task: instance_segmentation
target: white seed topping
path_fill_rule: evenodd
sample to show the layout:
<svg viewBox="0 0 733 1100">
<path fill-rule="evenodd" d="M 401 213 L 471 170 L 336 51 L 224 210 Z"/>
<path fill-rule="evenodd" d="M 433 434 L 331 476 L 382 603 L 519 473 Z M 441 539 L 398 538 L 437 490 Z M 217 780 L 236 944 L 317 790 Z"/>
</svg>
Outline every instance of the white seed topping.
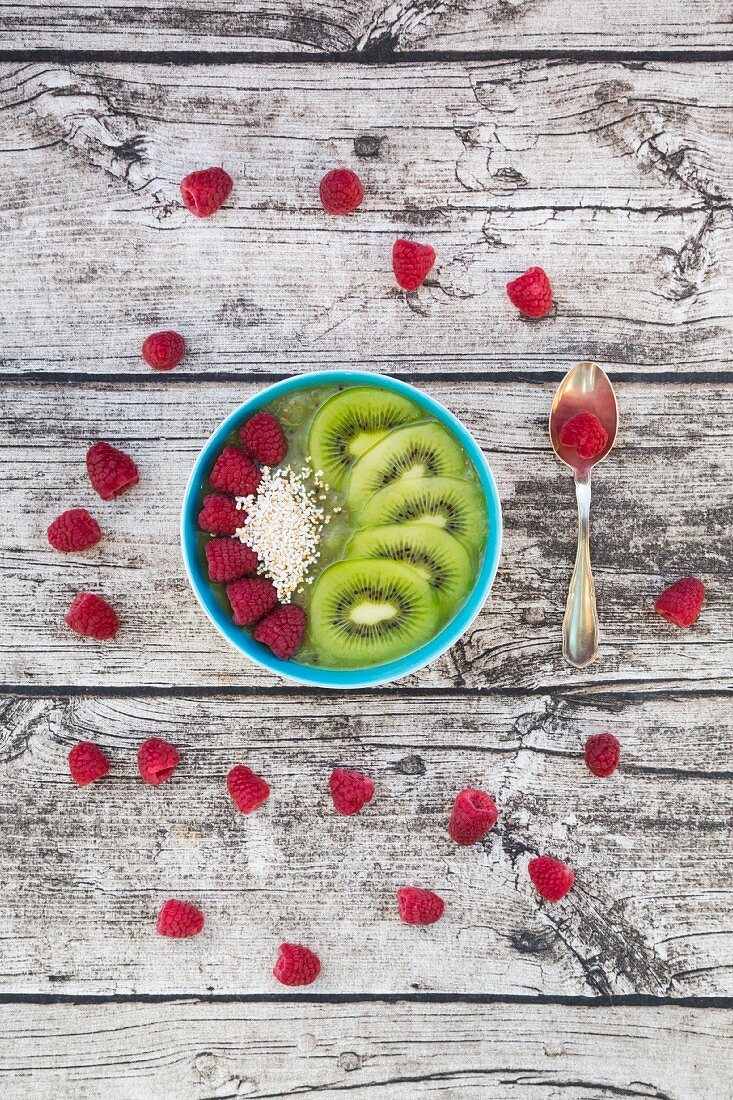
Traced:
<svg viewBox="0 0 733 1100">
<path fill-rule="evenodd" d="M 318 502 L 322 497 L 313 490 L 313 473 L 307 465 L 298 472 L 287 466 L 273 470 L 268 467 L 263 468 L 261 481 L 256 495 L 237 498 L 237 507 L 247 513 L 243 526 L 236 531 L 237 537 L 251 547 L 260 559 L 260 572 L 271 579 L 282 602 L 289 602 L 291 597 L 308 579 L 306 575 L 319 558 L 318 546 L 323 527 L 330 519 Z"/>
</svg>

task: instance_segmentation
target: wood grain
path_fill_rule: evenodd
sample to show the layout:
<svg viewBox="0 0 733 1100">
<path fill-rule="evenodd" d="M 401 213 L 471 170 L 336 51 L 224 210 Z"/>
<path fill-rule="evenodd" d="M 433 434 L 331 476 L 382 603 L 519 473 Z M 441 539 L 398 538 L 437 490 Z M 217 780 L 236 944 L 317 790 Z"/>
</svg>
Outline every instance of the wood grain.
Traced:
<svg viewBox="0 0 733 1100">
<path fill-rule="evenodd" d="M 619 386 L 621 431 L 616 450 L 598 471 L 594 483 L 593 546 L 602 628 L 599 663 L 583 671 L 564 666 L 560 650 L 560 628 L 575 545 L 576 515 L 571 478 L 552 456 L 546 434 L 546 419 L 555 384 L 478 381 L 474 383 L 429 383 L 425 388 L 464 420 L 491 461 L 503 503 L 505 534 L 500 573 L 483 612 L 457 646 L 402 686 L 541 690 L 551 686 L 674 687 L 686 691 L 730 686 L 733 649 L 729 541 L 731 522 L 731 389 L 724 386 L 623 383 Z M 0 623 L 0 645 L 6 683 L 42 687 L 96 685 L 262 686 L 281 683 L 229 648 L 200 611 L 185 577 L 178 542 L 179 511 L 187 475 L 204 440 L 225 415 L 260 388 L 252 384 L 149 377 L 140 382 L 72 387 L 33 383 L 5 386 L 0 397 L 7 514 L 14 520 L 4 528 L 2 567 L 6 612 Z M 133 455 L 141 470 L 141 485 L 112 504 L 101 502 L 88 483 L 84 463 L 86 449 L 101 434 Z M 707 608 L 694 630 L 680 631 L 652 614 L 653 601 L 666 582 L 689 573 L 701 576 L 710 586 Z M 62 619 L 77 591 L 92 589 L 112 599 L 124 626 L 114 643 L 94 643 L 70 633 Z M 45 527 L 65 507 L 87 505 L 103 526 L 105 539 L 86 555 L 59 555 L 46 543 Z"/>
<path fill-rule="evenodd" d="M 732 994 L 733 942 L 730 921 L 733 867 L 729 842 L 733 713 L 729 694 L 702 697 L 692 707 L 684 697 L 479 696 L 466 699 L 455 693 L 396 698 L 385 693 L 330 697 L 302 693 L 281 697 L 235 695 L 6 697 L 2 704 L 0 799 L 0 879 L 4 884 L 4 991 L 103 994 L 276 993 L 271 971 L 279 941 L 292 940 L 314 946 L 323 962 L 322 975 L 311 993 L 446 992 L 595 997 L 629 993 L 660 997 Z M 447 836 L 448 811 L 459 788 L 477 785 L 493 793 L 501 814 L 497 828 L 473 848 L 458 848 Z M 376 799 L 356 818 L 340 818 L 333 812 L 326 780 L 335 765 L 361 769 L 376 781 Z M 207 914 L 206 930 L 193 941 L 161 942 L 154 929 L 158 908 L 169 895 L 197 902 Z M 539 900 L 528 879 L 527 861 L 540 852 L 569 860 L 577 876 L 572 893 L 555 907 Z M 445 918 L 426 931 L 399 922 L 394 892 L 409 882 L 436 889 L 447 901 Z M 136 771 L 136 746 L 153 734 L 176 743 L 182 760 L 172 780 L 157 789 L 143 785 Z M 273 795 L 261 810 L 245 818 L 236 813 L 226 793 L 225 776 L 234 763 L 246 763 L 269 780 Z M 67 752 L 79 739 L 100 743 L 112 763 L 109 777 L 89 789 L 76 789 L 68 776 Z M 590 776 L 581 757 L 585 737 L 601 728 L 614 731 L 623 744 L 622 768 L 607 782 Z"/>
<path fill-rule="evenodd" d="M 573 23 L 560 0 L 515 4 L 486 0 L 357 5 L 219 5 L 45 4 L 28 0 L 1 8 L 3 49 L 195 51 L 212 64 L 178 64 L 17 62 L 0 65 L 1 424 L 6 512 L 0 563 L 5 612 L 0 623 L 0 814 L 3 948 L 0 978 L 0 1090 L 14 1097 L 270 1097 L 304 1093 L 390 1097 L 648 1096 L 720 1100 L 733 1074 L 730 1014 L 721 1008 L 671 1007 L 671 999 L 732 997 L 730 818 L 733 769 L 730 390 L 733 258 L 733 63 L 722 60 L 393 62 L 400 50 L 723 50 L 731 46 L 730 14 L 719 5 L 589 3 Z M 199 612 L 182 572 L 176 530 L 185 475 L 209 431 L 267 377 L 341 364 L 418 377 L 468 424 L 491 461 L 504 503 L 505 553 L 490 604 L 452 652 L 402 685 L 345 698 L 284 687 L 229 650 Z M 562 666 L 558 641 L 576 520 L 570 484 L 549 454 L 544 425 L 556 374 L 591 356 L 619 380 L 622 437 L 595 480 L 594 550 L 604 635 L 599 665 L 580 672 Z M 110 506 L 97 500 L 84 477 L 83 452 L 101 434 L 128 450 L 141 465 L 142 485 Z M 304 995 L 350 1003 L 277 1003 L 271 969 L 280 939 L 310 943 L 324 962 L 319 984 Z M 475 782 L 496 795 L 501 821 L 481 845 L 459 851 L 445 832 L 455 790 Z M 102 647 L 71 636 L 61 621 L 70 599 L 83 587 L 109 595 L 124 620 L 119 641 Z M 650 612 L 660 586 L 682 573 L 700 574 L 710 587 L 705 613 L 692 632 L 677 632 Z M 222 162 L 236 179 L 231 200 L 210 223 L 186 215 L 177 183 L 189 169 Z M 44 541 L 47 522 L 72 503 L 91 507 L 106 536 L 88 555 L 57 556 Z M 557 306 L 541 324 L 523 323 L 506 300 L 503 284 L 534 262 L 551 272 Z M 439 261 L 418 295 L 397 291 L 388 265 L 392 240 L 402 234 L 434 243 Z M 368 196 L 356 217 L 327 219 L 316 200 L 322 172 L 342 162 L 360 171 Z M 334 765 L 361 767 L 377 781 L 377 798 L 357 819 L 335 817 L 325 783 Z M 527 859 L 542 851 L 563 857 L 576 869 L 576 889 L 557 907 L 542 903 L 527 881 Z M 153 925 L 165 897 L 190 897 L 206 910 L 206 932 L 189 943 L 161 943 Z M 425 931 L 398 922 L 393 893 L 408 881 L 436 888 L 448 901 L 445 920 Z M 174 377 L 151 377 L 138 352 L 144 335 L 161 326 L 181 329 L 190 352 Z M 234 813 L 223 780 L 233 763 L 248 762 L 272 782 L 272 800 L 249 819 Z M 162 789 L 145 788 L 135 770 L 137 744 L 158 734 L 181 749 L 181 767 Z M 67 751 L 81 738 L 102 744 L 113 766 L 105 782 L 80 792 L 68 778 Z M 592 779 L 581 761 L 584 737 L 605 728 L 622 739 L 622 770 L 609 781 Z M 373 64 L 218 63 L 213 52 L 364 53 Z M 384 994 L 464 995 L 452 1004 L 357 1000 Z M 543 1002 L 471 1004 L 470 993 Z M 101 1003 L 39 1003 L 55 995 L 102 997 Z M 649 1003 L 589 1007 L 628 993 Z M 192 997 L 147 1005 L 125 996 Z"/>
<path fill-rule="evenodd" d="M 209 1100 L 216 1097 L 274 1098 L 297 1095 L 383 1097 L 387 1100 L 412 1100 L 416 1095 L 434 1100 L 527 1100 L 527 1096 L 562 1096 L 568 1100 L 621 1096 L 667 1100 L 720 1100 L 733 1073 L 731 1018 L 725 1013 L 708 1009 L 446 1004 L 296 1005 L 178 1003 L 163 1005 L 8 1005 L 0 1009 L 0 1079 L 15 1100 L 56 1100 L 60 1096 L 93 1097 L 102 1093 L 110 1100 L 138 1100 L 143 1096 L 157 1100 Z"/>
<path fill-rule="evenodd" d="M 733 65 L 727 62 L 630 64 L 517 61 L 490 64 L 286 65 L 6 64 L 0 68 L 0 188 L 5 276 L 0 291 L 1 366 L 8 373 L 149 374 L 138 350 L 148 331 L 171 326 L 184 333 L 189 347 L 184 372 L 286 373 L 359 360 L 377 370 L 482 376 L 485 372 L 562 370 L 589 357 L 616 371 L 729 373 L 731 364 L 733 253 L 733 172 L 729 150 L 733 118 Z M 177 184 L 188 170 L 222 162 L 237 182 L 227 206 L 208 222 L 194 219 L 182 207 Z M 535 262 L 547 268 L 555 285 L 556 309 L 542 322 L 524 322 L 505 297 L 505 283 Z M 351 218 L 330 218 L 321 210 L 316 191 L 323 172 L 340 162 L 358 168 L 368 189 L 364 207 Z M 439 260 L 423 288 L 413 295 L 397 290 L 390 268 L 391 244 L 405 234 L 434 243 Z"/>
<path fill-rule="evenodd" d="M 273 5 L 250 0 L 245 4 L 231 0 L 201 0 L 185 6 L 168 1 L 155 6 L 133 3 L 99 4 L 91 0 L 49 2 L 42 0 L 18 0 L 3 7 L 0 22 L 3 43 L 8 49 L 135 50 L 158 51 L 294 52 L 332 53 L 357 51 L 367 54 L 422 50 L 468 51 L 501 49 L 548 50 L 717 50 L 731 46 L 730 9 L 720 0 L 686 4 L 681 0 L 655 0 L 653 4 L 631 3 L 623 5 L 606 0 L 586 0 L 580 18 L 572 17 L 562 0 L 544 0 L 540 3 L 504 2 L 497 0 L 403 0 L 362 4 L 332 0 L 301 3 L 289 0 Z"/>
</svg>

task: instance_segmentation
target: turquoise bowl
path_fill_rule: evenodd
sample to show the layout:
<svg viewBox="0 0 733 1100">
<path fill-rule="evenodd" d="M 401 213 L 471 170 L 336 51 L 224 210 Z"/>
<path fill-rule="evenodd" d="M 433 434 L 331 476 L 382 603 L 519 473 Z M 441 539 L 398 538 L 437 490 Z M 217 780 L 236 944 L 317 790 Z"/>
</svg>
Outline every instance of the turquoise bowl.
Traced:
<svg viewBox="0 0 733 1100">
<path fill-rule="evenodd" d="M 235 648 L 265 669 L 295 682 L 313 687 L 337 689 L 360 689 L 386 683 L 411 674 L 422 668 L 451 647 L 475 619 L 488 596 L 497 570 L 500 555 L 502 531 L 501 508 L 496 484 L 482 451 L 466 428 L 443 406 L 416 388 L 394 378 L 368 372 L 329 370 L 300 375 L 271 385 L 243 404 L 224 420 L 206 442 L 193 467 L 185 492 L 182 511 L 181 533 L 184 564 L 194 593 L 212 623 Z M 477 470 L 487 503 L 489 530 L 483 563 L 470 595 L 456 616 L 428 643 L 398 660 L 360 670 L 328 670 L 278 659 L 244 630 L 237 627 L 220 606 L 203 571 L 197 547 L 197 518 L 200 489 L 228 435 L 264 405 L 285 394 L 320 384 L 335 385 L 370 384 L 402 394 L 415 402 L 451 430 L 461 442 Z"/>
</svg>

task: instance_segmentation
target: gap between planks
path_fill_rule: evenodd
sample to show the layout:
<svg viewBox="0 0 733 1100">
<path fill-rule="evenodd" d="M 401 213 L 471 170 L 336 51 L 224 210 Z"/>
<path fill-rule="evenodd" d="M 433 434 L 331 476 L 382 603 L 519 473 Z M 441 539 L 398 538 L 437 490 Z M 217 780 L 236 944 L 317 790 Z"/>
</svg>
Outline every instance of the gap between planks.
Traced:
<svg viewBox="0 0 733 1100">
<path fill-rule="evenodd" d="M 733 694 L 733 689 L 723 686 L 699 687 L 691 694 L 685 691 L 675 678 L 653 682 L 641 678 L 608 683 L 568 685 L 554 687 L 542 686 L 513 687 L 499 685 L 491 687 L 472 687 L 467 685 L 406 687 L 397 685 L 389 693 L 390 700 L 444 697 L 449 690 L 451 698 L 474 699 L 506 698 L 515 699 L 550 696 L 559 700 L 591 701 L 595 704 L 619 706 L 632 701 L 652 700 L 661 697 L 667 700 L 685 700 L 691 704 L 695 699 L 726 698 Z M 81 685 L 75 684 L 47 686 L 16 683 L 0 683 L 0 694 L 35 699 L 75 698 L 80 697 L 157 699 L 162 698 L 185 698 L 193 701 L 221 698 L 258 698 L 264 693 L 270 698 L 288 699 L 320 694 L 306 685 L 239 685 L 227 684 L 190 686 L 182 685 Z M 364 689 L 349 697 L 355 701 L 366 698 L 378 699 L 384 696 L 384 686 Z"/>
<path fill-rule="evenodd" d="M 100 1005 L 191 1004 L 204 1005 L 259 1004 L 358 1005 L 362 1004 L 489 1005 L 560 1006 L 584 1008 L 662 1008 L 667 1007 L 709 1009 L 725 1011 L 733 1010 L 733 996 L 656 996 L 648 994 L 625 994 L 593 997 L 539 994 L 535 995 L 467 993 L 345 993 L 203 994 L 192 992 L 171 994 L 82 994 L 0 993 L 0 1006 L 19 1005 Z"/>
<path fill-rule="evenodd" d="M 632 50 L 594 49 L 550 49 L 438 50 L 423 50 L 396 52 L 388 48 L 320 53 L 313 52 L 205 50 L 205 45 L 201 50 L 79 49 L 48 48 L 28 49 L 0 49 L 0 62 L 41 63 L 47 62 L 69 64 L 84 62 L 184 65 L 268 65 L 275 64 L 300 65 L 309 67 L 338 64 L 393 66 L 426 63 L 529 61 L 559 60 L 583 64 L 616 62 L 620 64 L 677 62 L 695 64 L 733 61 L 733 49 L 654 49 Z"/>
<path fill-rule="evenodd" d="M 0 385 L 26 386 L 55 384 L 63 386 L 102 383 L 114 385 L 142 384 L 143 375 L 133 372 L 119 372 L 95 375 L 80 371 L 54 372 L 26 372 L 22 374 L 0 371 Z M 606 371 L 613 379 L 629 383 L 653 384 L 662 386 L 670 384 L 703 386 L 733 383 L 733 370 L 713 371 L 624 371 L 617 379 L 612 366 L 605 364 Z M 199 371 L 189 370 L 166 376 L 165 385 L 189 384 L 197 379 L 213 384 L 246 383 L 268 386 L 307 371 L 287 370 L 277 373 L 250 371 L 245 374 L 233 371 Z M 499 369 L 489 377 L 492 384 L 543 384 L 559 382 L 576 360 L 569 360 L 553 370 L 525 372 L 520 370 Z M 398 371 L 380 371 L 381 364 L 343 364 L 343 369 L 372 370 L 411 384 L 415 384 L 415 375 Z M 457 379 L 456 371 L 427 371 L 420 374 L 420 384 L 443 383 L 455 383 Z"/>
</svg>

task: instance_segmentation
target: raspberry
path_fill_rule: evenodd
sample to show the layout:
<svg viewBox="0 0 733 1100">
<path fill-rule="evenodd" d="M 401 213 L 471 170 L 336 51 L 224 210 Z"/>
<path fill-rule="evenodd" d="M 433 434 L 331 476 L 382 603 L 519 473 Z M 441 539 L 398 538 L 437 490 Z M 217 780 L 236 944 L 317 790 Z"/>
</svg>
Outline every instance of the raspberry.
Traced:
<svg viewBox="0 0 733 1100">
<path fill-rule="evenodd" d="M 248 767 L 237 765 L 229 771 L 227 778 L 227 787 L 230 795 L 238 810 L 242 813 L 247 814 L 253 811 L 266 801 L 270 793 L 269 784 L 261 777 L 252 772 Z"/>
<path fill-rule="evenodd" d="M 226 446 L 219 456 L 210 474 L 211 485 L 217 490 L 237 496 L 247 496 L 256 492 L 261 479 L 261 473 L 250 457 L 234 446 Z"/>
<path fill-rule="evenodd" d="M 297 652 L 304 638 L 307 623 L 305 611 L 299 605 L 289 604 L 277 608 L 260 621 L 255 630 L 254 635 L 255 640 L 269 647 L 275 656 L 281 660 L 288 660 Z"/>
<path fill-rule="evenodd" d="M 330 777 L 329 784 L 335 809 L 338 814 L 349 816 L 357 813 L 373 798 L 375 787 L 373 781 L 358 772 L 339 769 L 334 769 Z"/>
<path fill-rule="evenodd" d="M 412 925 L 429 925 L 435 923 L 443 914 L 445 906 L 443 899 L 433 892 L 415 887 L 403 887 L 398 892 L 399 915 L 402 921 Z"/>
<path fill-rule="evenodd" d="M 587 739 L 584 750 L 585 760 L 590 771 L 598 777 L 609 777 L 616 769 L 620 759 L 621 748 L 619 740 L 613 735 L 609 733 L 604 733 L 591 736 Z"/>
<path fill-rule="evenodd" d="M 66 624 L 78 634 L 98 640 L 109 640 L 115 636 L 120 626 L 118 617 L 111 605 L 99 596 L 89 593 L 80 593 L 73 601 L 65 617 Z"/>
<path fill-rule="evenodd" d="M 254 625 L 277 605 L 277 593 L 275 587 L 269 579 L 262 577 L 252 577 L 235 581 L 228 584 L 226 590 L 232 609 L 235 624 L 239 626 Z"/>
<path fill-rule="evenodd" d="M 102 499 L 110 501 L 139 482 L 139 472 L 133 460 L 123 452 L 107 443 L 99 441 L 88 450 L 86 458 L 87 471 L 92 486 Z"/>
<path fill-rule="evenodd" d="M 291 943 L 282 943 L 279 948 L 278 957 L 273 972 L 276 979 L 283 984 L 289 986 L 310 985 L 318 976 L 320 972 L 320 961 L 313 951 L 303 946 Z"/>
<path fill-rule="evenodd" d="M 545 899 L 554 903 L 558 901 L 568 893 L 574 884 L 574 873 L 567 865 L 560 861 L 550 857 L 543 856 L 530 860 L 528 867 L 529 876 L 539 894 Z"/>
<path fill-rule="evenodd" d="M 359 178 L 353 171 L 346 169 L 335 169 L 330 171 L 322 178 L 319 189 L 321 202 L 327 213 L 334 215 L 348 214 L 353 211 L 361 204 L 364 194 L 363 186 Z"/>
<path fill-rule="evenodd" d="M 206 495 L 203 502 L 203 507 L 198 516 L 198 526 L 203 530 L 213 534 L 224 535 L 233 535 L 235 531 L 243 526 L 247 513 L 236 508 L 236 503 L 232 498 L 219 493 Z"/>
<path fill-rule="evenodd" d="M 154 370 L 165 371 L 173 369 L 183 358 L 185 351 L 185 343 L 183 337 L 175 331 L 166 330 L 149 335 L 142 344 L 142 355 L 147 362 Z"/>
<path fill-rule="evenodd" d="M 691 577 L 686 577 L 677 581 L 663 591 L 656 601 L 654 609 L 658 614 L 671 623 L 683 628 L 691 626 L 697 619 L 702 608 L 706 592 L 705 585 L 698 579 Z"/>
<path fill-rule="evenodd" d="M 608 434 L 597 416 L 586 412 L 582 412 L 572 417 L 564 423 L 560 431 L 559 440 L 562 445 L 576 449 L 580 457 L 587 459 L 595 458 L 605 450 L 608 440 Z"/>
<path fill-rule="evenodd" d="M 239 430 L 240 441 L 245 450 L 255 459 L 262 464 L 271 466 L 280 463 L 287 452 L 287 442 L 285 438 L 279 421 L 269 413 L 262 412 L 256 414 L 245 423 Z"/>
<path fill-rule="evenodd" d="M 541 267 L 530 267 L 518 278 L 506 284 L 507 293 L 512 303 L 526 316 L 532 318 L 538 318 L 546 316 L 550 311 L 552 304 L 552 289 L 548 276 Z"/>
<path fill-rule="evenodd" d="M 258 557 L 252 549 L 238 539 L 221 537 L 212 539 L 206 544 L 205 551 L 207 559 L 209 578 L 212 582 L 226 583 L 239 579 L 244 576 L 255 571 L 259 563 Z M 239 511 L 238 516 L 243 515 Z"/>
<path fill-rule="evenodd" d="M 97 781 L 109 772 L 109 764 L 107 758 L 98 746 L 90 742 L 82 742 L 75 745 L 69 753 L 68 760 L 71 777 L 76 784 L 83 787 Z"/>
<path fill-rule="evenodd" d="M 414 291 L 422 284 L 435 262 L 436 254 L 432 246 L 421 244 L 404 239 L 399 239 L 393 244 L 392 257 L 392 265 L 396 280 L 400 287 L 409 291 Z"/>
<path fill-rule="evenodd" d="M 456 797 L 449 821 L 449 833 L 452 839 L 460 845 L 467 846 L 476 842 L 490 830 L 498 819 L 498 812 L 495 804 L 489 795 L 478 789 L 464 789 Z"/>
<path fill-rule="evenodd" d="M 172 938 L 184 938 L 198 934 L 204 926 L 205 920 L 203 913 L 197 908 L 191 904 L 180 900 L 171 898 L 166 901 L 160 911 L 157 921 L 157 930 L 161 935 Z"/>
<path fill-rule="evenodd" d="M 83 508 L 74 508 L 63 512 L 47 529 L 48 540 L 52 547 L 62 552 L 83 551 L 93 546 L 101 540 L 101 530 L 96 520 Z"/>
<path fill-rule="evenodd" d="M 189 174 L 181 181 L 180 188 L 184 203 L 191 213 L 200 218 L 209 217 L 219 209 L 230 195 L 233 185 L 232 179 L 226 171 L 219 167 L 212 167 L 207 169 L 193 172 Z"/>
<path fill-rule="evenodd" d="M 158 785 L 170 778 L 179 761 L 179 753 L 173 745 L 161 739 L 152 738 L 141 744 L 138 750 L 138 768 L 141 776 L 145 783 L 153 785 Z"/>
</svg>

